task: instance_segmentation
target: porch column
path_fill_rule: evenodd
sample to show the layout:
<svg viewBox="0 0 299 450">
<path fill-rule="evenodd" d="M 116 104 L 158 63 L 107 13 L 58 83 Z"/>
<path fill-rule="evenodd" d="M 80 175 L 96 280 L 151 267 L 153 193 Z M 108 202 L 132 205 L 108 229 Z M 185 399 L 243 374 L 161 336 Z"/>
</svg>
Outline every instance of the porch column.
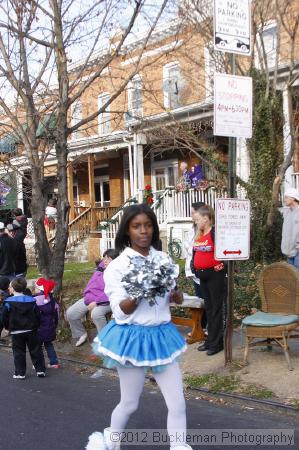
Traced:
<svg viewBox="0 0 299 450">
<path fill-rule="evenodd" d="M 89 191 L 89 199 L 90 205 L 92 209 L 91 218 L 91 224 L 92 230 L 96 230 L 96 226 L 95 205 L 95 197 L 94 176 L 94 156 L 95 155 L 92 154 L 88 155 L 88 171 Z"/>
<path fill-rule="evenodd" d="M 284 155 L 285 159 L 291 148 L 292 142 L 290 126 L 290 103 L 291 99 L 290 98 L 288 89 L 283 89 L 283 112 L 284 118 L 283 135 Z M 290 187 L 292 187 L 292 175 L 294 172 L 292 164 L 287 170 L 285 174 L 285 177 L 283 185 L 284 191 Z"/>
<path fill-rule="evenodd" d="M 146 143 L 146 138 L 144 134 L 138 134 L 136 135 L 137 155 L 137 160 L 138 188 L 138 192 L 139 202 L 141 203 L 143 199 L 144 181 L 144 162 L 143 147 Z"/>
<path fill-rule="evenodd" d="M 131 198 L 134 194 L 134 177 L 132 159 L 132 146 L 130 142 L 128 145 L 128 150 L 129 168 L 129 178 L 130 186 L 129 195 Z"/>
<path fill-rule="evenodd" d="M 138 187 L 137 182 L 137 161 L 138 157 L 137 152 L 137 143 L 136 134 L 134 134 L 133 155 L 133 194 L 134 196 L 137 195 L 137 191 Z"/>
<path fill-rule="evenodd" d="M 94 178 L 94 155 L 92 154 L 90 155 L 88 155 L 88 171 L 89 191 L 89 201 L 90 205 L 92 208 L 95 207 L 95 197 Z"/>
<path fill-rule="evenodd" d="M 73 167 L 72 163 L 69 162 L 67 168 L 67 180 L 68 200 L 70 205 L 69 220 L 70 221 L 72 221 L 75 217 L 74 201 L 73 190 Z"/>
</svg>

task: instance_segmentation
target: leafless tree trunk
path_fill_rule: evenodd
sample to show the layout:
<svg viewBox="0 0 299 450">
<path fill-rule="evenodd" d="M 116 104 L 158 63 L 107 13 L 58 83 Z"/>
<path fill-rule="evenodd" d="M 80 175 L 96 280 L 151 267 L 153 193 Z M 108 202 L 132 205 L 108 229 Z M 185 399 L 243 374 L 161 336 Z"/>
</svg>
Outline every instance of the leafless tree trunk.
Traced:
<svg viewBox="0 0 299 450">
<path fill-rule="evenodd" d="M 68 237 L 69 206 L 67 191 L 68 138 L 72 133 L 88 124 L 107 108 L 123 91 L 134 75 L 138 72 L 143 53 L 157 24 L 169 0 L 164 0 L 149 20 L 147 12 L 149 0 L 136 0 L 132 5 L 130 1 L 103 0 L 87 1 L 78 8 L 79 1 L 54 0 L 25 2 L 18 0 L 8 0 L 5 5 L 0 6 L 0 73 L 1 79 L 0 110 L 0 137 L 12 131 L 19 137 L 32 179 L 32 188 L 31 209 L 36 240 L 36 250 L 38 266 L 43 274 L 56 280 L 60 290 L 64 267 L 64 258 Z M 123 51 L 127 37 L 134 31 L 137 21 L 147 13 L 147 30 L 139 56 L 132 70 L 123 76 L 122 81 L 103 107 L 94 111 L 75 124 L 70 123 L 70 108 L 102 74 Z M 46 201 L 44 189 L 44 164 L 54 144 L 57 163 L 58 201 L 57 210 L 57 221 L 54 245 L 50 246 L 45 232 L 44 217 Z M 38 138 L 38 128 L 43 118 L 50 113 L 56 115 L 56 125 L 48 142 Z M 120 38 L 113 47 L 109 44 L 108 35 L 117 24 L 116 18 L 120 10 L 131 11 L 131 16 L 122 20 L 123 29 Z M 70 79 L 69 62 L 72 46 L 78 45 L 78 50 L 88 42 L 88 51 L 82 51 L 82 62 Z M 99 46 L 98 41 L 103 38 L 107 49 L 96 64 L 92 59 Z M 57 88 L 53 86 L 53 80 L 57 83 Z M 10 160 L 10 170 L 14 169 Z M 6 94 L 11 89 L 11 96 Z M 90 71 L 91 64 L 94 70 Z"/>
</svg>

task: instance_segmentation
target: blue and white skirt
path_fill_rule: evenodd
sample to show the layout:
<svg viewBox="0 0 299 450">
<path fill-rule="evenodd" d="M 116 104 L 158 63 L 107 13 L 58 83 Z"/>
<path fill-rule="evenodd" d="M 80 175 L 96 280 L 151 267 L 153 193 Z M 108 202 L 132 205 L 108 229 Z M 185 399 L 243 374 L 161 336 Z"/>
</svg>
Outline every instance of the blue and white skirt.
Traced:
<svg viewBox="0 0 299 450">
<path fill-rule="evenodd" d="M 143 367 L 144 369 L 151 368 L 153 372 L 161 372 L 170 364 L 178 359 L 181 353 L 185 351 L 187 347 L 184 339 L 177 330 L 172 322 L 155 326 L 147 326 L 131 324 L 118 324 L 112 319 L 100 332 L 94 340 L 93 347 L 95 353 L 100 355 L 104 359 L 103 363 L 107 368 L 118 367 Z"/>
</svg>

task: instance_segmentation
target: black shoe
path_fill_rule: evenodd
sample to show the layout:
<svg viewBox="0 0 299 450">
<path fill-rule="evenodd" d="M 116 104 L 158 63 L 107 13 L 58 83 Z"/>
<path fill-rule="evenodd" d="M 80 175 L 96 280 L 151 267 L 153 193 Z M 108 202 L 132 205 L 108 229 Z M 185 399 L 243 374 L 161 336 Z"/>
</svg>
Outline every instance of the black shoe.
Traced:
<svg viewBox="0 0 299 450">
<path fill-rule="evenodd" d="M 223 350 L 223 346 L 221 346 L 215 349 L 208 349 L 208 350 L 206 354 L 209 356 L 211 356 L 216 354 L 222 351 Z"/>
<path fill-rule="evenodd" d="M 205 343 L 203 344 L 202 344 L 196 349 L 199 351 L 207 351 L 209 348 L 207 344 Z"/>
</svg>

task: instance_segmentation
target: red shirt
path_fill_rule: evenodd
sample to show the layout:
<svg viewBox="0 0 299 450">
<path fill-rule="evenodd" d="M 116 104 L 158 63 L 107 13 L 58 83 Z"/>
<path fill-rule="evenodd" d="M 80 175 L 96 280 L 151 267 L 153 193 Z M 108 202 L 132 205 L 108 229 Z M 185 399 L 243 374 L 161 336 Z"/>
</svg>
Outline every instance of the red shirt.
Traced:
<svg viewBox="0 0 299 450">
<path fill-rule="evenodd" d="M 202 236 L 196 238 L 193 245 L 193 250 L 195 251 L 194 260 L 194 269 L 207 269 L 219 265 L 219 261 L 215 260 L 214 253 L 215 248 L 214 243 L 211 236 L 211 230 L 210 232 Z"/>
</svg>

